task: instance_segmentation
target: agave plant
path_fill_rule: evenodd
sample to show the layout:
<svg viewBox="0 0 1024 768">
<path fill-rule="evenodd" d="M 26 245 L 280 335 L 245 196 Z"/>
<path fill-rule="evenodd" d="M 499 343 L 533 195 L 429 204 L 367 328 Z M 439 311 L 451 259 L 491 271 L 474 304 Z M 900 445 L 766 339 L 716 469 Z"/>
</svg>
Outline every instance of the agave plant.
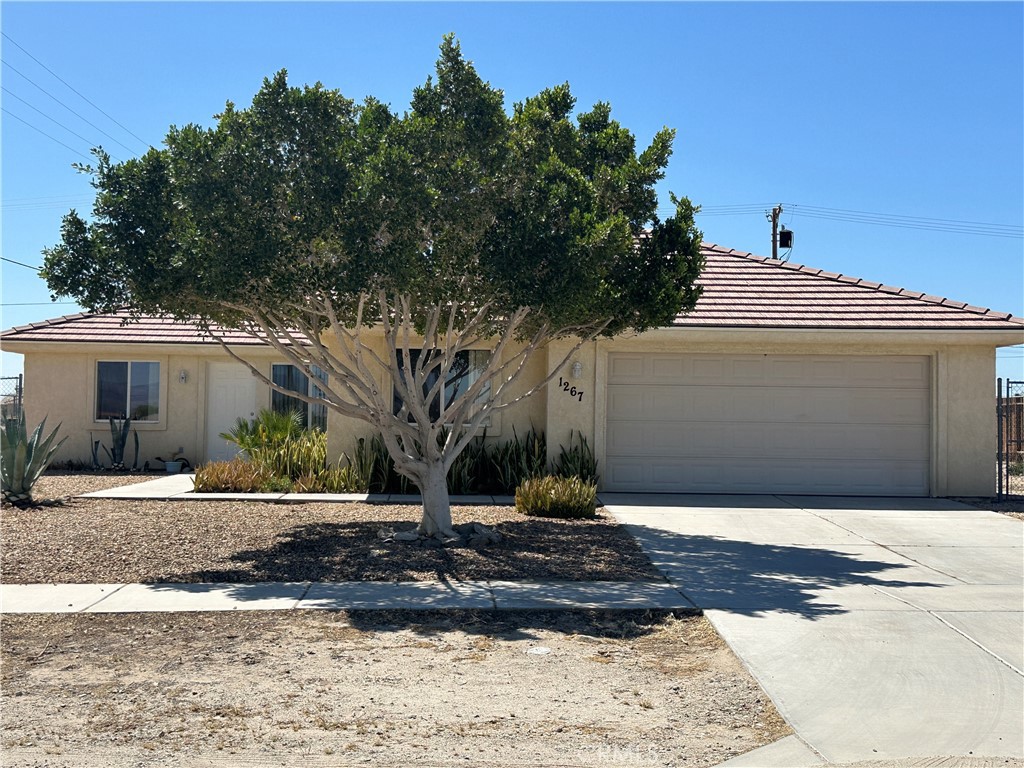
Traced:
<svg viewBox="0 0 1024 768">
<path fill-rule="evenodd" d="M 17 506 L 30 506 L 32 502 L 31 490 L 66 437 L 54 443 L 60 424 L 46 437 L 42 437 L 46 419 L 42 420 L 29 438 L 23 412 L 18 419 L 7 420 L 0 434 L 0 482 L 3 500 Z"/>
<path fill-rule="evenodd" d="M 117 422 L 113 417 L 109 417 L 109 422 L 111 434 L 111 446 L 109 450 L 104 444 L 103 448 L 111 462 L 111 470 L 123 470 L 125 449 L 128 436 L 131 430 L 131 418 L 126 418 Z M 135 444 L 135 461 L 132 468 L 137 470 L 139 447 L 137 430 L 134 434 Z"/>
</svg>

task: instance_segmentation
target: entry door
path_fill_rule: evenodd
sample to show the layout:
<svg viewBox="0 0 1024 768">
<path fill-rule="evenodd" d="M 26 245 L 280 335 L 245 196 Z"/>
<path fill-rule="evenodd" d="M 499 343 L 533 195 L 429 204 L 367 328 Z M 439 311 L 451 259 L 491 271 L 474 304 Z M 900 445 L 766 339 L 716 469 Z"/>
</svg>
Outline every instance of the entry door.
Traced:
<svg viewBox="0 0 1024 768">
<path fill-rule="evenodd" d="M 230 431 L 238 418 L 252 419 L 256 414 L 256 380 L 247 368 L 237 363 L 218 363 L 208 363 L 207 382 L 207 440 L 207 461 L 229 460 L 238 454 L 238 447 L 220 437 L 220 433 Z"/>
</svg>

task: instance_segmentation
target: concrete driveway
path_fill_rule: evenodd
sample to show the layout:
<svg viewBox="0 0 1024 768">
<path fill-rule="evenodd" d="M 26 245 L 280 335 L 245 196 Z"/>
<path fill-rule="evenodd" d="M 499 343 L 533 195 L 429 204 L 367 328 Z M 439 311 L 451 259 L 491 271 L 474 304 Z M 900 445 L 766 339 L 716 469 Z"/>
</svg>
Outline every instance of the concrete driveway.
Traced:
<svg viewBox="0 0 1024 768">
<path fill-rule="evenodd" d="M 1022 758 L 1024 749 L 1024 525 L 1018 520 L 945 500 L 782 496 L 686 496 L 601 494 L 609 511 L 632 531 L 650 557 L 686 597 L 703 609 L 720 634 L 743 660 L 796 731 L 797 735 L 733 761 L 728 765 L 791 766 L 945 756 Z"/>
</svg>

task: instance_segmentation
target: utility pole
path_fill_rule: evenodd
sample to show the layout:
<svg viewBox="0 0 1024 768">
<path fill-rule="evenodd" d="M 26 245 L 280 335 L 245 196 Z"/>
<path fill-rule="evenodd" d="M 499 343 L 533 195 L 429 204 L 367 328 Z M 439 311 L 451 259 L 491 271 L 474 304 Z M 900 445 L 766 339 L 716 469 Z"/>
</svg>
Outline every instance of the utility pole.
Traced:
<svg viewBox="0 0 1024 768">
<path fill-rule="evenodd" d="M 779 220 L 784 207 L 780 204 L 772 209 L 770 216 L 772 227 L 772 260 L 778 260 L 778 230 Z"/>
</svg>

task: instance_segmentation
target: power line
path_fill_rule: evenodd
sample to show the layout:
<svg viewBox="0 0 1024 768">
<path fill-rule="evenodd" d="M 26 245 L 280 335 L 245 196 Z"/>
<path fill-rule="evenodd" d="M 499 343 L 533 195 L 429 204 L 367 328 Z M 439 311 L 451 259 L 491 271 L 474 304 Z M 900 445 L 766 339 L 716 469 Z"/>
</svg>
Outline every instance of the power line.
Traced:
<svg viewBox="0 0 1024 768">
<path fill-rule="evenodd" d="M 0 307 L 29 306 L 41 306 L 64 305 L 74 304 L 77 302 L 67 301 L 62 301 L 60 302 L 30 302 L 8 303 L 0 303 Z"/>
<path fill-rule="evenodd" d="M 95 143 L 80 134 L 79 134 L 50 116 L 27 101 L 11 91 L 5 86 L 0 86 L 4 92 L 21 102 L 55 124 L 82 140 L 91 146 Z M 120 161 L 116 156 L 114 159 Z"/>
<path fill-rule="evenodd" d="M 37 272 L 41 271 L 41 268 L 30 265 L 4 257 L 0 256 L 0 261 L 8 262 L 16 265 L 31 269 Z"/>
<path fill-rule="evenodd" d="M 39 133 L 73 152 L 88 161 L 91 159 L 79 151 L 52 136 L 20 117 L 11 112 L 3 106 L 2 112 L 17 120 L 18 120 Z"/>
<path fill-rule="evenodd" d="M 1024 237 L 1024 227 L 1013 225 L 871 212 L 786 203 L 788 214 L 795 216 L 882 226 L 1019 239 Z M 734 205 L 702 206 L 696 216 L 761 215 L 770 207 L 753 204 L 732 204 Z M 658 213 L 672 213 L 672 209 L 662 208 Z"/>
<path fill-rule="evenodd" d="M 98 131 L 133 154 L 136 154 L 132 149 L 114 137 L 70 107 L 61 100 L 36 83 L 5 60 L 0 59 L 1 62 L 13 71 L 38 89 L 46 95 Z"/>
<path fill-rule="evenodd" d="M 26 49 L 4 32 L 0 32 L 1 35 L 27 55 L 49 73 L 90 105 L 117 125 L 134 138 L 147 147 L 152 148 L 151 144 L 138 136 L 114 118 L 76 89 L 33 55 Z"/>
</svg>

